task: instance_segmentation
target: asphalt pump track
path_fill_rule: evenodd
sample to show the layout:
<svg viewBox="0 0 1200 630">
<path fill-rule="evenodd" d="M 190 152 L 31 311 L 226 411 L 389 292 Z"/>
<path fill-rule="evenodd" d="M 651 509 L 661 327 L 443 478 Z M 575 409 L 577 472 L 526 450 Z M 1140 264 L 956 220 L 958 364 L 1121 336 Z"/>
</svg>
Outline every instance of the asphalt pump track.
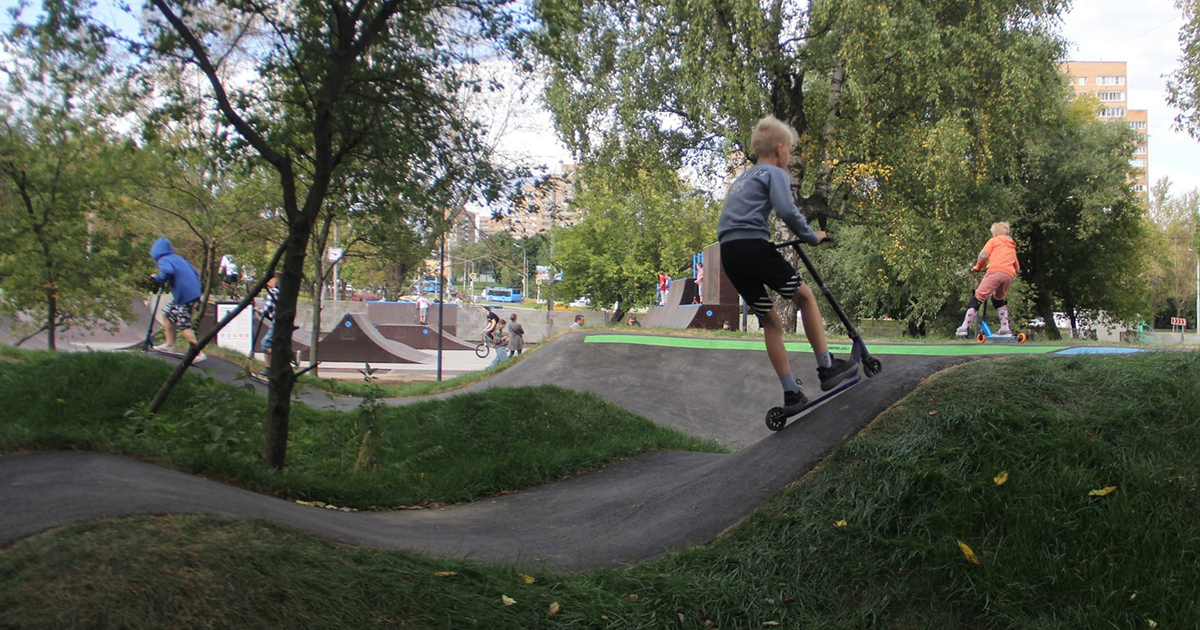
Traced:
<svg viewBox="0 0 1200 630">
<path fill-rule="evenodd" d="M 630 336 L 574 333 L 553 340 L 501 373 L 443 397 L 486 388 L 546 384 L 593 392 L 621 406 L 692 435 L 717 439 L 731 447 L 731 454 L 660 452 L 641 455 L 561 482 L 441 509 L 348 513 L 306 506 L 115 455 L 79 452 L 26 453 L 0 457 L 0 502 L 16 508 L 0 512 L 0 545 L 61 525 L 90 519 L 145 514 L 182 513 L 265 519 L 322 537 L 352 544 L 514 564 L 521 567 L 568 571 L 622 566 L 709 542 L 813 468 L 826 455 L 935 372 L 966 359 L 962 357 L 895 354 L 884 357 L 884 371 L 773 434 L 764 427 L 765 409 L 780 402 L 779 384 L 763 351 L 745 343 L 729 350 L 700 342 L 695 348 L 622 342 Z M 813 354 L 791 350 L 793 373 L 805 379 L 809 396 L 817 394 Z M 237 368 L 213 357 L 211 370 L 215 378 L 228 378 Z"/>
</svg>

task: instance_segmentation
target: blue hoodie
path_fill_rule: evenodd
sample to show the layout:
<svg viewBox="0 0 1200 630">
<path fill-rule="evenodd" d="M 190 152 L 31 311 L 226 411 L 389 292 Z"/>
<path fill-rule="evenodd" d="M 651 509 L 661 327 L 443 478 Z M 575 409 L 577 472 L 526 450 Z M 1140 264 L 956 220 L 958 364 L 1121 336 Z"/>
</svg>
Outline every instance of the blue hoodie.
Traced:
<svg viewBox="0 0 1200 630">
<path fill-rule="evenodd" d="M 159 238 L 153 244 L 150 251 L 151 256 L 157 263 L 160 273 L 154 276 L 155 281 L 161 283 L 166 282 L 170 284 L 174 301 L 179 304 L 184 304 L 199 299 L 201 295 L 201 287 L 199 275 L 193 265 L 175 253 L 169 241 L 165 238 Z"/>
</svg>

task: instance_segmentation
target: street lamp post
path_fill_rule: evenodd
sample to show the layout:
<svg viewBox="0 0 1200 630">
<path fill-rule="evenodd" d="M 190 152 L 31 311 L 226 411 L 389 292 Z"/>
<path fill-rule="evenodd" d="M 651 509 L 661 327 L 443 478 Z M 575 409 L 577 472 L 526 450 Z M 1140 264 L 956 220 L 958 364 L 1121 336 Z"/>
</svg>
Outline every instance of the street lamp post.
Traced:
<svg viewBox="0 0 1200 630">
<path fill-rule="evenodd" d="M 522 302 L 527 296 L 527 252 L 524 245 L 515 245 L 522 249 L 523 257 L 522 293 Z"/>
<path fill-rule="evenodd" d="M 1200 334 L 1200 253 L 1189 247 L 1188 251 L 1193 252 L 1196 258 L 1196 324 L 1197 334 Z"/>
</svg>

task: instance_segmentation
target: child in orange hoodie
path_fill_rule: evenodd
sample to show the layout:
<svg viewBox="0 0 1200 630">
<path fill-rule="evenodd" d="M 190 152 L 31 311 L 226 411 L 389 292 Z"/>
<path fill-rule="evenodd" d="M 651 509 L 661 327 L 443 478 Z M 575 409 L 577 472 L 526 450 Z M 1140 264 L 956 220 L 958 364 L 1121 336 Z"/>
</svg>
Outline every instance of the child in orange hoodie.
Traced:
<svg viewBox="0 0 1200 630">
<path fill-rule="evenodd" d="M 980 306 L 991 296 L 1000 318 L 1001 328 L 997 331 L 996 336 L 1007 336 L 1012 334 L 1009 321 L 1009 312 L 1006 299 L 1007 293 L 1020 267 L 1017 255 L 1016 244 L 1010 235 L 1010 225 L 1005 222 L 998 222 L 991 225 L 992 237 L 979 254 L 976 262 L 970 271 L 975 272 L 981 271 L 986 267 L 987 272 L 977 288 L 971 296 L 963 323 L 954 333 L 959 337 L 965 337 Z"/>
</svg>

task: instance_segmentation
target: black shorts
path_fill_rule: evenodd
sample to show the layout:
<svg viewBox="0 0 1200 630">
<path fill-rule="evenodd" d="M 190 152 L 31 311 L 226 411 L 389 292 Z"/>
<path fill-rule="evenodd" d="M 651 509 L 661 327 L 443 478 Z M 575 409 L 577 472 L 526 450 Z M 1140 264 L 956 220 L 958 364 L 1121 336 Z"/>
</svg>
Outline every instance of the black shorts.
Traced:
<svg viewBox="0 0 1200 630">
<path fill-rule="evenodd" d="M 768 287 L 785 299 L 791 299 L 803 282 L 803 278 L 769 241 L 757 239 L 747 239 L 721 243 L 720 248 L 721 261 L 724 272 L 752 312 L 759 316 L 765 316 L 773 308 L 773 303 L 767 292 Z"/>
</svg>

